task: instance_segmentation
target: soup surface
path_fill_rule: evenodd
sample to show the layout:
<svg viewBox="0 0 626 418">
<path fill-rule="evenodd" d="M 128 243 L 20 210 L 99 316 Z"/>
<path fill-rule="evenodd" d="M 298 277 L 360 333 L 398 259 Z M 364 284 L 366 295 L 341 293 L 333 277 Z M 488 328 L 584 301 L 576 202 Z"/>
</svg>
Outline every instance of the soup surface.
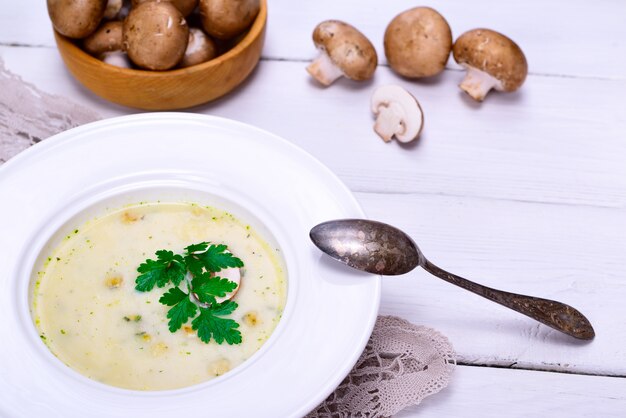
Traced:
<svg viewBox="0 0 626 418">
<path fill-rule="evenodd" d="M 180 388 L 202 382 L 223 374 L 242 363 L 258 350 L 269 337 L 280 319 L 286 298 L 286 278 L 279 250 L 272 247 L 249 226 L 228 213 L 215 208 L 186 203 L 145 203 L 126 207 L 90 221 L 71 232 L 46 260 L 40 271 L 35 272 L 32 310 L 35 323 L 44 342 L 57 357 L 70 367 L 88 377 L 104 383 L 124 388 L 140 390 L 160 390 Z M 182 254 L 185 247 L 205 241 L 227 245 L 229 251 L 242 260 L 241 283 L 233 299 L 239 306 L 229 317 L 241 324 L 242 344 L 203 343 L 192 328 L 190 321 L 174 333 L 168 331 L 167 307 L 158 301 L 168 288 L 156 288 L 146 293 L 135 290 L 138 266 L 147 259 L 155 259 L 155 252 L 164 249 Z"/>
</svg>

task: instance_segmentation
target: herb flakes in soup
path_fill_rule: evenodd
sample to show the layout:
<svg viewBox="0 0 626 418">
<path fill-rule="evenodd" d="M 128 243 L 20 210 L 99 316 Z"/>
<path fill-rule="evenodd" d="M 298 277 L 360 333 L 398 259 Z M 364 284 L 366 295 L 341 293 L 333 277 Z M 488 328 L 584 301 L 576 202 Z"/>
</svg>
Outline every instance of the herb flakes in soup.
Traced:
<svg viewBox="0 0 626 418">
<path fill-rule="evenodd" d="M 34 275 L 33 318 L 42 340 L 60 360 L 83 375 L 110 385 L 136 390 L 161 390 L 185 387 L 217 377 L 238 366 L 255 353 L 268 339 L 281 317 L 286 297 L 286 276 L 278 249 L 271 246 L 251 227 L 223 210 L 189 203 L 159 203 L 135 204 L 109 213 L 71 230 Z"/>
</svg>

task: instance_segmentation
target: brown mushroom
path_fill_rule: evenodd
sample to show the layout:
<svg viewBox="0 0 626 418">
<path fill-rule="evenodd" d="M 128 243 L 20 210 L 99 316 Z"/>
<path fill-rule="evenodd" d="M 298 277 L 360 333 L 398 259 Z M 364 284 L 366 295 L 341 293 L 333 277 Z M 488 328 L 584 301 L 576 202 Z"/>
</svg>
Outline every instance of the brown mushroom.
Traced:
<svg viewBox="0 0 626 418">
<path fill-rule="evenodd" d="M 113 20 L 117 18 L 123 6 L 123 0 L 108 0 L 103 17 L 106 19 Z"/>
<path fill-rule="evenodd" d="M 180 63 L 180 67 L 187 67 L 205 62 L 210 60 L 217 56 L 217 47 L 214 41 L 204 33 L 201 29 L 195 28 L 191 28 L 189 31 L 189 39 L 185 55 Z"/>
<path fill-rule="evenodd" d="M 120 21 L 110 21 L 104 23 L 92 34 L 83 40 L 83 47 L 88 53 L 101 60 L 112 65 L 120 67 L 129 68 L 130 64 L 125 52 L 123 50 L 123 23 Z"/>
<path fill-rule="evenodd" d="M 161 1 L 166 1 L 170 2 L 186 17 L 191 14 L 198 4 L 198 0 L 163 0 Z M 154 0 L 132 0 L 132 7 L 135 7 L 140 4 L 150 1 L 156 1 Z M 155 0 L 160 2 L 161 0 Z"/>
<path fill-rule="evenodd" d="M 260 9 L 260 0 L 199 0 L 199 9 L 203 27 L 207 34 L 215 38 L 223 40 L 230 39 L 244 32 L 252 23 L 256 17 Z"/>
<path fill-rule="evenodd" d="M 124 22 L 123 29 L 124 48 L 132 62 L 140 67 L 152 70 L 167 70 L 177 65 L 182 59 L 185 53 L 189 36 L 189 31 L 186 21 L 178 9 L 169 2 L 145 2 L 132 9 Z"/>
<path fill-rule="evenodd" d="M 95 31 L 99 25 L 104 15 L 107 4 L 107 0 L 47 0 L 47 7 L 50 18 L 56 31 L 67 37 L 78 39 L 86 37 Z"/>
<path fill-rule="evenodd" d="M 510 92 L 517 90 L 523 83 L 527 75 L 528 68 L 526 59 L 520 47 L 513 41 L 500 33 L 487 29 L 475 29 L 462 34 L 455 42 L 453 52 L 456 62 L 466 68 L 467 72 L 459 87 L 477 101 L 482 101 L 490 90 L 494 88 L 499 91 Z"/>
<path fill-rule="evenodd" d="M 384 37 L 384 44 L 385 54 L 390 67 L 400 75 L 411 78 L 417 78 L 433 76 L 443 71 L 448 60 L 452 46 L 452 36 L 450 28 L 446 20 L 434 9 L 427 7 L 417 7 L 406 11 L 396 16 L 387 27 Z"/>
<path fill-rule="evenodd" d="M 318 81 L 326 87 L 342 76 L 358 81 L 369 80 L 373 75 L 377 66 L 377 56 L 374 46 L 362 33 L 352 26 L 344 22 L 335 20 L 328 20 L 317 25 L 313 33 L 313 42 L 320 52 L 318 57 L 305 69 Z"/>
</svg>

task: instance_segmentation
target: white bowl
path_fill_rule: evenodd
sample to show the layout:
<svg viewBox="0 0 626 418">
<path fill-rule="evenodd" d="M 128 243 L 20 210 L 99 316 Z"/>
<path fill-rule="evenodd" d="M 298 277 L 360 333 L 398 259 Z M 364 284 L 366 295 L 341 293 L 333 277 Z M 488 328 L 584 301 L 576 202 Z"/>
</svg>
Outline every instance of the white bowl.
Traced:
<svg viewBox="0 0 626 418">
<path fill-rule="evenodd" d="M 0 369 L 0 416 L 75 416 L 110 417 L 114 416 L 157 417 L 183 414 L 242 417 L 300 417 L 318 405 L 346 376 L 365 346 L 375 322 L 380 298 L 380 277 L 357 273 L 326 258 L 311 244 L 307 234 L 312 226 L 329 219 L 365 216 L 351 193 L 327 168 L 299 148 L 267 132 L 230 120 L 189 114 L 159 113 L 110 119 L 67 131 L 32 147 L 0 168 L 0 200 L 3 206 L 0 222 L 0 262 L 5 272 L 0 278 Z M 30 312 L 30 276 L 39 256 L 64 229 L 80 223 L 103 207 L 157 199 L 194 201 L 221 207 L 246 220 L 281 249 L 287 267 L 288 293 L 283 318 L 266 344 L 254 356 L 229 373 L 204 383 L 178 390 L 145 392 L 119 389 L 86 378 L 61 363 L 39 339 Z"/>
</svg>

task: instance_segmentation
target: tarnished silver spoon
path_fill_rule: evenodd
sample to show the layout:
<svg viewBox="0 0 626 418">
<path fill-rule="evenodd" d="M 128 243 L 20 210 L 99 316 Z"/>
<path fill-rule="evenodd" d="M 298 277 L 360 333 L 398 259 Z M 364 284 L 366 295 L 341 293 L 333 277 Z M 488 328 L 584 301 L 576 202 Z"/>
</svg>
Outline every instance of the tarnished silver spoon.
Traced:
<svg viewBox="0 0 626 418">
<path fill-rule="evenodd" d="M 382 275 L 398 275 L 406 273 L 420 266 L 435 276 L 530 317 L 544 324 L 573 337 L 584 340 L 592 340 L 595 336 L 594 329 L 585 316 L 573 307 L 556 301 L 502 291 L 486 287 L 445 271 L 428 261 L 411 238 L 400 230 L 390 225 L 375 221 L 356 219 L 345 219 L 325 222 L 314 227 L 310 232 L 310 238 L 319 249 L 334 258 L 356 269 Z"/>
</svg>

